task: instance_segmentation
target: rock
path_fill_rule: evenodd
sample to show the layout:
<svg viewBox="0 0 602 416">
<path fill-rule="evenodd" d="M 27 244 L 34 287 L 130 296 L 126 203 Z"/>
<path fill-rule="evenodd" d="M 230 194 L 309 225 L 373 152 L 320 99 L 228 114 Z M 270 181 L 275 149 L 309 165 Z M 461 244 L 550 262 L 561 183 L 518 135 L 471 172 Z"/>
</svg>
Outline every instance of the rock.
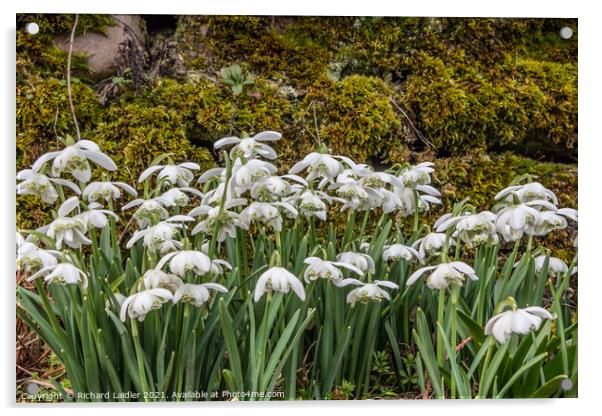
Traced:
<svg viewBox="0 0 602 416">
<path fill-rule="evenodd" d="M 120 53 L 120 45 L 129 39 L 133 41 L 143 49 L 146 41 L 146 32 L 144 28 L 143 19 L 137 15 L 112 15 L 115 21 L 115 25 L 106 28 L 106 34 L 90 32 L 75 37 L 73 47 L 73 51 L 77 53 L 84 53 L 88 56 L 87 61 L 90 71 L 90 78 L 97 80 L 105 79 L 115 74 L 118 57 Z M 64 51 L 68 51 L 69 45 L 70 33 L 55 37 L 54 41 L 55 45 Z"/>
</svg>

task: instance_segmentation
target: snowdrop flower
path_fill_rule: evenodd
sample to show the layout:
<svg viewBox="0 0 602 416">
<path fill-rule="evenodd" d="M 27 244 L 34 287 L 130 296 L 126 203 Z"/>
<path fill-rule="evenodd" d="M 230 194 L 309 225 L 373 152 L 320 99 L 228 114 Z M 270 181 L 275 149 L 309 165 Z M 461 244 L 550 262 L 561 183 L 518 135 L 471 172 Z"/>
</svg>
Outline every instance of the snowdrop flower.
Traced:
<svg viewBox="0 0 602 416">
<path fill-rule="evenodd" d="M 181 278 L 173 274 L 169 274 L 157 269 L 149 269 L 142 276 L 144 288 L 146 290 L 150 289 L 161 288 L 166 289 L 173 293 L 184 283 Z"/>
<path fill-rule="evenodd" d="M 17 195 L 32 195 L 40 197 L 45 203 L 54 203 L 57 199 L 59 195 L 54 186 L 54 184 L 66 187 L 70 189 L 78 195 L 80 194 L 80 189 L 72 182 L 64 179 L 56 178 L 50 178 L 31 169 L 27 169 L 17 173 L 16 178 L 21 181 L 17 186 Z"/>
<path fill-rule="evenodd" d="M 411 247 L 417 248 L 422 258 L 426 258 L 427 255 L 437 253 L 444 247 L 447 236 L 443 233 L 428 233 L 426 236 L 416 240 Z M 450 237 L 449 242 L 449 247 L 455 245 L 455 240 Z"/>
<path fill-rule="evenodd" d="M 574 209 L 570 208 L 562 208 L 557 210 L 557 214 L 558 214 L 562 215 L 576 222 L 578 222 L 578 211 Z"/>
<path fill-rule="evenodd" d="M 89 140 L 80 140 L 74 144 L 66 147 L 60 151 L 50 152 L 43 155 L 33 164 L 32 170 L 38 173 L 43 165 L 52 159 L 51 174 L 56 177 L 61 175 L 62 171 L 69 173 L 74 177 L 81 182 L 88 182 L 91 177 L 91 170 L 89 161 L 91 161 L 107 170 L 112 171 L 116 170 L 117 166 L 108 156 L 101 152 L 99 147 L 93 142 Z"/>
<path fill-rule="evenodd" d="M 523 234 L 534 235 L 536 226 L 540 223 L 541 218 L 541 213 L 534 207 L 544 207 L 555 211 L 556 209 L 553 205 L 546 201 L 540 200 L 537 200 L 515 205 L 509 205 L 498 212 L 495 224 L 498 232 L 503 236 L 506 241 L 514 241 L 521 238 Z"/>
<path fill-rule="evenodd" d="M 499 192 L 495 197 L 495 199 L 511 203 L 513 202 L 513 194 L 518 197 L 519 201 L 525 203 L 533 201 L 550 201 L 555 205 L 559 204 L 556 195 L 551 191 L 545 188 L 544 186 L 537 182 L 532 182 L 522 185 L 518 185 L 510 186 Z"/>
<path fill-rule="evenodd" d="M 359 287 L 349 292 L 346 298 L 347 303 L 354 304 L 359 301 L 363 303 L 367 303 L 372 300 L 379 302 L 384 298 L 385 299 L 390 300 L 390 296 L 388 292 L 382 289 L 382 287 L 393 289 L 399 289 L 398 285 L 389 281 L 382 281 L 376 280 L 371 283 L 365 283 L 355 279 L 345 279 L 337 285 L 343 287 L 351 284 L 359 286 Z"/>
<path fill-rule="evenodd" d="M 337 176 L 343 172 L 345 166 L 338 159 L 345 161 L 348 165 L 352 166 L 356 165 L 350 159 L 342 156 L 333 156 L 324 153 L 312 152 L 306 156 L 303 160 L 295 164 L 289 171 L 290 174 L 297 174 L 306 169 L 308 172 L 306 179 L 308 182 L 318 178 L 323 178 L 318 185 L 319 190 L 327 183 L 332 183 Z"/>
<path fill-rule="evenodd" d="M 81 270 L 69 263 L 58 263 L 60 264 L 55 264 L 42 268 L 27 279 L 28 281 L 32 281 L 45 274 L 44 281 L 48 284 L 54 283 L 63 285 L 70 284 L 79 284 L 81 281 L 83 289 L 87 289 L 88 280 L 87 275 Z"/>
<path fill-rule="evenodd" d="M 410 262 L 415 259 L 422 263 L 423 263 L 423 257 L 415 248 L 401 244 L 395 244 L 391 245 L 385 245 L 382 255 L 383 260 L 388 261 L 398 261 L 402 259 L 408 262 Z"/>
<path fill-rule="evenodd" d="M 304 190 L 301 194 L 289 198 L 288 201 L 292 202 L 296 202 L 302 215 L 307 218 L 316 217 L 322 221 L 326 221 L 327 215 L 327 207 L 326 202 L 329 203 L 336 200 L 336 201 L 345 202 L 339 198 L 333 198 L 321 191 Z"/>
<path fill-rule="evenodd" d="M 474 246 L 485 242 L 496 243 L 498 242 L 495 225 L 496 215 L 488 211 L 484 211 L 476 214 L 467 213 L 459 216 L 453 217 L 449 214 L 442 216 L 435 225 L 437 232 L 444 232 L 455 226 L 455 231 L 453 235 L 469 246 Z"/>
<path fill-rule="evenodd" d="M 170 253 L 164 256 L 157 264 L 156 269 L 161 270 L 169 261 L 169 267 L 171 272 L 181 277 L 185 276 L 186 272 L 192 272 L 198 275 L 203 275 L 207 273 L 211 270 L 211 260 L 206 254 L 200 251 L 182 251 L 175 253 Z"/>
<path fill-rule="evenodd" d="M 181 187 L 188 187 L 190 183 L 194 178 L 194 173 L 192 172 L 201 169 L 198 164 L 190 162 L 187 162 L 176 165 L 159 165 L 151 166 L 141 173 L 138 182 L 142 183 L 149 177 L 158 171 L 157 180 L 159 182 L 163 182 L 164 185 L 167 184 L 175 185 Z"/>
<path fill-rule="evenodd" d="M 305 300 L 305 292 L 302 284 L 298 278 L 286 269 L 281 267 L 272 267 L 266 271 L 258 278 L 254 294 L 254 301 L 257 303 L 266 292 L 275 291 L 284 293 L 288 293 L 290 289 L 303 301 Z"/>
<path fill-rule="evenodd" d="M 107 202 L 111 200 L 118 200 L 121 196 L 121 189 L 133 196 L 136 197 L 138 194 L 136 190 L 128 184 L 121 182 L 107 182 L 93 182 L 86 186 L 83 192 L 83 196 L 90 202 L 96 202 L 101 199 Z"/>
<path fill-rule="evenodd" d="M 558 276 L 559 275 L 563 275 L 568 272 L 568 267 L 566 263 L 562 260 L 558 258 L 550 256 L 548 263 L 548 273 L 550 277 Z M 534 259 L 536 273 L 540 273 L 543 267 L 546 257 L 545 255 L 540 255 Z"/>
<path fill-rule="evenodd" d="M 356 181 L 343 184 L 336 184 L 332 187 L 337 189 L 336 190 L 337 195 L 342 198 L 345 202 L 340 211 L 344 211 L 350 208 L 356 210 L 366 210 L 381 205 L 382 199 L 381 195 L 376 191 L 371 188 L 359 185 Z"/>
<path fill-rule="evenodd" d="M 173 297 L 173 303 L 190 303 L 198 308 L 208 301 L 211 297 L 209 289 L 224 293 L 228 290 L 222 285 L 215 283 L 205 283 L 203 284 L 184 284 L 178 287 Z"/>
<path fill-rule="evenodd" d="M 38 231 L 43 232 L 50 237 L 55 240 L 57 249 L 61 249 L 63 241 L 68 247 L 78 249 L 84 244 L 91 244 L 91 241 L 85 235 L 87 230 L 85 221 L 77 217 L 68 217 L 66 216 L 79 206 L 79 199 L 76 197 L 71 197 L 64 202 L 58 209 L 58 217 L 51 223 L 38 229 Z"/>
<path fill-rule="evenodd" d="M 192 210 L 189 214 L 191 217 L 200 216 L 203 218 L 194 228 L 191 233 L 193 235 L 202 232 L 206 234 L 212 234 L 217 220 L 218 223 L 218 233 L 217 238 L 218 242 L 223 242 L 227 237 L 236 238 L 236 228 L 241 224 L 239 214 L 228 209 L 246 203 L 245 199 L 236 199 L 226 203 L 220 213 L 220 207 L 214 207 L 207 205 L 202 205 Z"/>
<path fill-rule="evenodd" d="M 512 333 L 521 334 L 526 334 L 539 328 L 543 319 L 555 319 L 547 310 L 540 307 L 528 307 L 523 309 L 518 309 L 514 308 L 493 316 L 487 323 L 484 331 L 485 335 L 493 335 L 498 342 L 503 343 L 507 342 Z"/>
<path fill-rule="evenodd" d="M 183 224 L 176 222 L 185 222 L 194 220 L 192 217 L 180 215 L 170 218 L 146 229 L 135 231 L 133 235 L 126 245 L 126 248 L 131 248 L 138 240 L 143 239 L 144 246 L 152 252 L 159 252 L 162 256 L 175 249 L 181 249 L 182 246 L 180 242 L 174 241 L 174 237 L 178 230 L 184 228 Z"/>
<path fill-rule="evenodd" d="M 238 197 L 248 190 L 250 190 L 257 181 L 268 178 L 277 171 L 277 167 L 270 163 L 256 159 L 250 160 L 246 164 L 241 164 L 240 159 L 237 159 L 234 164 L 232 170 L 232 177 L 231 182 L 235 193 Z"/>
<path fill-rule="evenodd" d="M 369 255 L 362 253 L 349 251 L 341 253 L 336 257 L 339 262 L 353 265 L 364 273 L 375 273 L 375 267 L 374 260 Z"/>
<path fill-rule="evenodd" d="M 554 230 L 563 229 L 567 227 L 567 221 L 565 217 L 557 212 L 551 211 L 541 211 L 539 214 L 539 220 L 533 228 L 533 235 L 539 236 L 543 236 Z"/>
<path fill-rule="evenodd" d="M 393 193 L 396 195 L 400 202 L 401 213 L 406 217 L 412 215 L 416 210 L 421 211 L 426 211 L 430 209 L 430 204 L 441 204 L 441 200 L 436 195 L 428 194 L 424 195 L 419 193 L 418 186 L 421 189 L 425 189 L 432 193 L 439 193 L 433 187 L 422 187 L 419 184 L 416 189 L 405 187 L 394 187 Z"/>
<path fill-rule="evenodd" d="M 88 205 L 88 210 L 81 213 L 72 218 L 78 218 L 82 220 L 87 230 L 92 227 L 101 229 L 105 227 L 108 223 L 108 219 L 107 215 L 114 217 L 117 222 L 120 218 L 112 211 L 106 209 L 102 209 L 102 206 L 97 203 L 93 202 Z"/>
<path fill-rule="evenodd" d="M 341 268 L 345 268 L 354 272 L 363 277 L 363 272 L 358 268 L 351 264 L 340 262 L 335 262 L 323 260 L 317 257 L 307 257 L 304 261 L 308 266 L 304 273 L 304 280 L 309 283 L 318 279 L 321 278 L 331 281 L 336 284 L 343 280 L 343 273 Z"/>
<path fill-rule="evenodd" d="M 189 203 L 190 199 L 186 192 L 190 193 L 202 199 L 203 195 L 200 191 L 193 188 L 172 188 L 162 194 L 160 197 L 165 207 L 186 207 Z"/>
<path fill-rule="evenodd" d="M 169 213 L 163 206 L 165 203 L 161 197 L 157 197 L 149 200 L 140 199 L 136 199 L 127 204 L 122 207 L 122 210 L 126 210 L 130 208 L 138 206 L 138 209 L 134 212 L 133 217 L 137 222 L 139 228 L 142 229 L 166 219 L 169 217 Z"/>
<path fill-rule="evenodd" d="M 28 273 L 52 266 L 58 264 L 57 257 L 60 256 L 60 252 L 52 250 L 45 250 L 38 247 L 31 242 L 23 241 L 18 248 L 16 261 L 17 269 L 26 271 Z"/>
<path fill-rule="evenodd" d="M 435 164 L 431 162 L 423 162 L 413 166 L 411 166 L 404 171 L 399 175 L 399 179 L 402 183 L 404 187 L 415 189 L 419 185 L 427 185 L 431 183 L 431 178 L 430 174 L 435 170 L 431 167 Z"/>
<path fill-rule="evenodd" d="M 254 199 L 267 202 L 273 201 L 274 199 L 279 197 L 281 198 L 290 195 L 293 191 L 291 184 L 284 179 L 288 179 L 293 180 L 304 186 L 308 186 L 307 182 L 302 178 L 296 175 L 284 175 L 282 176 L 271 176 L 259 181 L 252 185 L 251 190 L 251 195 Z"/>
<path fill-rule="evenodd" d="M 448 287 L 450 283 L 454 282 L 461 286 L 462 286 L 466 275 L 472 280 L 475 281 L 478 279 L 473 268 L 462 262 L 456 261 L 447 263 L 442 263 L 436 266 L 430 266 L 424 267 L 416 271 L 409 277 L 406 283 L 408 286 L 413 284 L 426 272 L 434 270 L 426 279 L 427 286 L 432 289 L 442 289 Z"/>
<path fill-rule="evenodd" d="M 131 319 L 138 319 L 139 321 L 143 321 L 147 314 L 153 310 L 156 310 L 161 308 L 163 304 L 173 299 L 173 296 L 171 292 L 165 289 L 158 288 L 141 291 L 126 298 L 121 305 L 120 318 L 125 323 L 127 316 Z"/>
<path fill-rule="evenodd" d="M 389 173 L 385 172 L 371 172 L 362 177 L 359 182 L 363 185 L 376 189 L 382 188 L 388 185 L 399 186 L 399 187 L 403 186 L 403 185 L 400 179 Z"/>
<path fill-rule="evenodd" d="M 283 208 L 288 215 L 288 216 L 293 218 L 298 215 L 298 211 L 291 205 L 285 202 L 274 202 L 270 203 L 258 202 L 253 202 L 240 213 L 240 224 L 241 228 L 248 230 L 251 222 L 259 222 L 268 226 L 278 233 L 282 230 L 282 217 L 277 207 Z"/>
<path fill-rule="evenodd" d="M 268 159 L 276 159 L 277 155 L 273 148 L 266 144 L 260 142 L 268 142 L 280 140 L 282 136 L 280 133 L 273 131 L 263 131 L 250 138 L 226 137 L 218 140 L 214 143 L 214 147 L 216 150 L 228 145 L 235 144 L 230 153 L 233 160 L 240 156 L 246 159 L 255 159 L 258 155 Z"/>
</svg>

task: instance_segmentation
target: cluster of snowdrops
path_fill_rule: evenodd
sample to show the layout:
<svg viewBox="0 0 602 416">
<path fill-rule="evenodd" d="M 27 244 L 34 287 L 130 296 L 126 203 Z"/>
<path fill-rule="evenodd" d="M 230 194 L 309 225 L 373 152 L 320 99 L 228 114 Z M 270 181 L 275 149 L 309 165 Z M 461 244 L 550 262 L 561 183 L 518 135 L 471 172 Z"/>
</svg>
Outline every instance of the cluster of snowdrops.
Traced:
<svg viewBox="0 0 602 416">
<path fill-rule="evenodd" d="M 555 194 L 540 184 L 523 178 L 495 195 L 493 210 L 478 212 L 465 200 L 430 226 L 420 222 L 420 214 L 441 203 L 441 193 L 430 184 L 435 164 L 397 165 L 384 172 L 329 153 L 325 145 L 306 156 L 283 175 L 273 163 L 278 158 L 270 143 L 281 139 L 281 133 L 266 130 L 250 138 L 225 137 L 214 144 L 226 166 L 203 171 L 193 162 L 176 163 L 169 154 L 158 157 L 139 177 L 138 188 L 109 178 L 116 165 L 93 141 L 66 139 L 64 148 L 44 154 L 28 169 L 17 173 L 17 194 L 35 196 L 56 208 L 53 222 L 36 230 L 20 230 L 17 236 L 17 267 L 37 289 L 18 288 L 18 314 L 41 336 L 65 366 L 66 380 L 52 380 L 59 392 L 87 392 L 86 399 L 127 399 L 120 392 L 137 391 L 139 400 L 186 400 L 193 391 L 284 391 L 286 399 L 329 399 L 346 384 L 349 398 L 375 397 L 384 394 L 383 383 L 374 372 L 374 358 L 383 350 L 393 365 L 393 385 L 386 394 L 416 392 L 428 397 L 543 397 L 567 393 L 559 387 L 567 378 L 576 385 L 576 312 L 566 300 L 570 293 L 570 280 L 576 271 L 576 259 L 569 265 L 535 243 L 540 238 L 577 220 L 577 210 L 559 207 Z M 343 231 L 334 226 L 332 216 L 347 215 Z M 111 391 L 110 397 L 95 394 Z"/>
</svg>

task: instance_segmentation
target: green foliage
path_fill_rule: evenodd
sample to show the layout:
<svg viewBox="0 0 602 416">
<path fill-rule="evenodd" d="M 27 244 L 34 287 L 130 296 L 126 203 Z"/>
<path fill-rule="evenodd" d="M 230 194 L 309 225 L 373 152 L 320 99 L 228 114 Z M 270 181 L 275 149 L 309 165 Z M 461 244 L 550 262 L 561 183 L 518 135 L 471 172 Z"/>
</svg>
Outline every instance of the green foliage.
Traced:
<svg viewBox="0 0 602 416">
<path fill-rule="evenodd" d="M 379 78 L 354 75 L 344 78 L 341 82 L 325 80 L 310 88 L 300 107 L 302 112 L 299 117 L 303 119 L 306 126 L 304 133 L 306 138 L 317 141 L 317 133 L 314 127 L 314 121 L 318 122 L 320 140 L 328 145 L 335 154 L 345 154 L 363 164 L 368 158 L 377 158 L 389 150 L 401 147 L 402 124 L 390 100 L 394 95 L 394 91 Z"/>
<path fill-rule="evenodd" d="M 213 165 L 213 159 L 208 150 L 194 146 L 188 141 L 182 117 L 176 110 L 160 106 L 150 106 L 142 100 L 137 100 L 130 103 L 113 105 L 105 111 L 93 135 L 94 140 L 103 147 L 118 165 L 126 168 L 118 173 L 120 179 L 130 183 L 136 181 L 141 171 L 147 167 L 157 155 L 169 152 L 176 161 L 193 160 L 198 163 L 205 169 Z"/>
<path fill-rule="evenodd" d="M 576 158 L 577 104 L 576 65 L 526 60 L 508 61 L 492 70 L 476 67 L 469 62 L 461 60 L 451 63 L 440 57 L 421 53 L 417 55 L 417 70 L 408 80 L 404 87 L 404 101 L 412 110 L 420 126 L 439 152 L 447 153 L 462 152 L 472 149 L 487 149 L 503 147 L 522 149 L 534 155 L 539 151 L 552 156 Z"/>
</svg>

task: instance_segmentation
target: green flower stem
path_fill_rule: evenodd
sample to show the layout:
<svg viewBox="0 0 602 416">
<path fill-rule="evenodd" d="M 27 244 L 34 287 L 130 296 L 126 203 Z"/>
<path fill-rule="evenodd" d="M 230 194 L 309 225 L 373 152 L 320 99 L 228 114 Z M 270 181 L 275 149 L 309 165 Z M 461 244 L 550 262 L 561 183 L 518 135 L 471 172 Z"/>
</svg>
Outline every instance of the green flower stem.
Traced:
<svg viewBox="0 0 602 416">
<path fill-rule="evenodd" d="M 142 394 L 143 393 L 149 392 L 149 388 L 145 372 L 144 364 L 143 351 L 140 342 L 138 330 L 137 323 L 135 319 L 131 319 L 131 328 L 133 341 L 134 343 L 137 360 L 138 371 L 143 390 Z M 148 401 L 148 397 L 145 396 L 143 400 Z"/>
<path fill-rule="evenodd" d="M 457 305 L 460 286 L 456 284 L 452 284 L 451 289 L 451 351 L 450 362 L 456 362 L 457 358 L 456 356 L 457 334 Z M 451 376 L 451 399 L 455 398 L 455 378 Z"/>
<path fill-rule="evenodd" d="M 437 322 L 444 328 L 444 321 L 445 299 L 445 289 L 441 288 L 439 291 L 438 307 Z M 437 360 L 439 367 L 443 367 L 443 360 L 444 356 L 443 351 L 444 349 L 443 340 L 438 330 L 437 332 Z"/>
</svg>

